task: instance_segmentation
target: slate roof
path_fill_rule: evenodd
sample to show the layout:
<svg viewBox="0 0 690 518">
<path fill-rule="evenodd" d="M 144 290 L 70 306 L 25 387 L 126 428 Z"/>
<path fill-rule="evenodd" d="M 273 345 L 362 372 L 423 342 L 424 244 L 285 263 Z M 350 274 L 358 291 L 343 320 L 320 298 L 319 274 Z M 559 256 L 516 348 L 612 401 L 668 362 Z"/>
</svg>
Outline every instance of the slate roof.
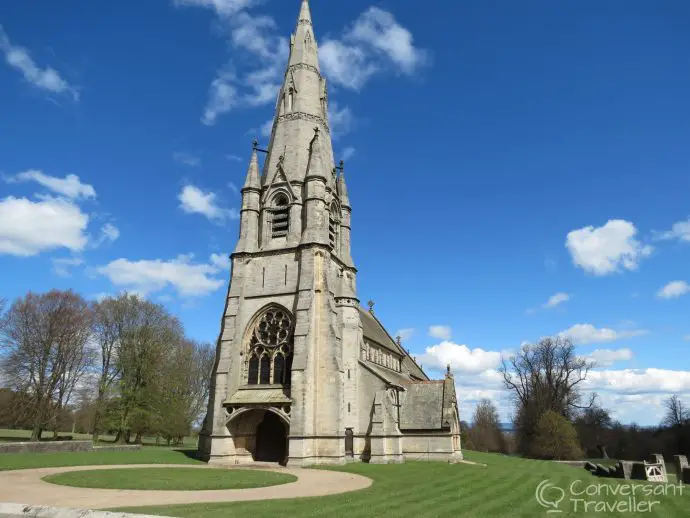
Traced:
<svg viewBox="0 0 690 518">
<path fill-rule="evenodd" d="M 432 429 L 439 430 L 443 428 L 444 403 L 443 391 L 444 393 L 444 381 L 432 381 L 430 382 L 417 382 L 408 384 L 405 388 L 406 390 L 400 410 L 400 430 L 428 430 Z"/>
<path fill-rule="evenodd" d="M 359 306 L 360 320 L 362 322 L 364 339 L 372 342 L 398 355 L 403 357 L 403 370 L 410 372 L 416 378 L 422 380 L 428 380 L 429 378 L 403 348 L 399 346 L 386 330 L 379 320 L 368 310 Z"/>
</svg>

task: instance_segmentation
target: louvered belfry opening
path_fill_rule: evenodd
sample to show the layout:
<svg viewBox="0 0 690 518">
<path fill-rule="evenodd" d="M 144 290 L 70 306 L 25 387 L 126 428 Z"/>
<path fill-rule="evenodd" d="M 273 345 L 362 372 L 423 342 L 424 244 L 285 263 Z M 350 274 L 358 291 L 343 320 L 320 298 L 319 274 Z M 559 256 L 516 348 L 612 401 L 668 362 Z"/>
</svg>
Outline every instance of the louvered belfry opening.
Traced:
<svg viewBox="0 0 690 518">
<path fill-rule="evenodd" d="M 287 236 L 289 229 L 289 203 L 288 199 L 285 195 L 281 194 L 275 197 L 272 220 L 272 237 L 275 238 L 283 237 Z"/>
</svg>

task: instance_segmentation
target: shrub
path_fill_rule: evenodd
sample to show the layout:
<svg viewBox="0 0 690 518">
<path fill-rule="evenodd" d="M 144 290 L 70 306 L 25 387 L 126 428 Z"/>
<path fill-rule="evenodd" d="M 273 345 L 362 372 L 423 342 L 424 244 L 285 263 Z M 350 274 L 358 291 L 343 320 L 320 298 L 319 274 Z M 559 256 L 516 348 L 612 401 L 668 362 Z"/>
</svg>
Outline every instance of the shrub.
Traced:
<svg viewBox="0 0 690 518">
<path fill-rule="evenodd" d="M 563 416 L 553 411 L 546 411 L 539 419 L 535 431 L 535 435 L 532 447 L 532 453 L 534 457 L 545 459 L 568 460 L 576 460 L 582 458 L 583 454 L 574 426 Z"/>
</svg>

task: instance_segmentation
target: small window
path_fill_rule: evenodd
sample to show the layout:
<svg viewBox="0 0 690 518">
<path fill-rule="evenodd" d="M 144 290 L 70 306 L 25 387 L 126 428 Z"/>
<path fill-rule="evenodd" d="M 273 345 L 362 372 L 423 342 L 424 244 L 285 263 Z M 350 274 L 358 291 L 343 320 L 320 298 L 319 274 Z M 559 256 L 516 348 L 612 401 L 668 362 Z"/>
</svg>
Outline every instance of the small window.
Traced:
<svg viewBox="0 0 690 518">
<path fill-rule="evenodd" d="M 281 194 L 275 197 L 272 218 L 272 237 L 275 238 L 283 237 L 287 236 L 289 229 L 289 203 L 288 199 L 285 195 Z"/>
</svg>

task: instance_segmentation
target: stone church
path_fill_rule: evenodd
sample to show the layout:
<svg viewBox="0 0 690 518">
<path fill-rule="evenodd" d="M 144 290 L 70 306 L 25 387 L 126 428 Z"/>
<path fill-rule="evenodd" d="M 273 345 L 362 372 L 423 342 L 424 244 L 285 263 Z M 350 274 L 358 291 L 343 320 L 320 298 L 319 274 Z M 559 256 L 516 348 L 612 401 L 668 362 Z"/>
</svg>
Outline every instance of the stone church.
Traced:
<svg viewBox="0 0 690 518">
<path fill-rule="evenodd" d="M 208 410 L 200 438 L 200 453 L 211 462 L 236 464 L 258 461 L 273 461 L 291 465 L 334 464 L 356 461 L 377 463 L 402 462 L 407 459 L 454 461 L 462 459 L 458 408 L 453 377 L 449 369 L 443 380 L 431 380 L 398 341 L 394 340 L 372 312 L 360 306 L 356 289 L 357 270 L 351 255 L 351 207 L 343 163 L 335 167 L 328 117 L 328 83 L 320 72 L 317 47 L 308 0 L 302 1 L 295 33 L 291 36 L 289 60 L 277 102 L 268 149 L 259 149 L 256 140 L 243 188 L 239 239 L 232 255 L 231 277 L 218 343 Z M 260 171 L 259 154 L 265 157 Z"/>
</svg>

